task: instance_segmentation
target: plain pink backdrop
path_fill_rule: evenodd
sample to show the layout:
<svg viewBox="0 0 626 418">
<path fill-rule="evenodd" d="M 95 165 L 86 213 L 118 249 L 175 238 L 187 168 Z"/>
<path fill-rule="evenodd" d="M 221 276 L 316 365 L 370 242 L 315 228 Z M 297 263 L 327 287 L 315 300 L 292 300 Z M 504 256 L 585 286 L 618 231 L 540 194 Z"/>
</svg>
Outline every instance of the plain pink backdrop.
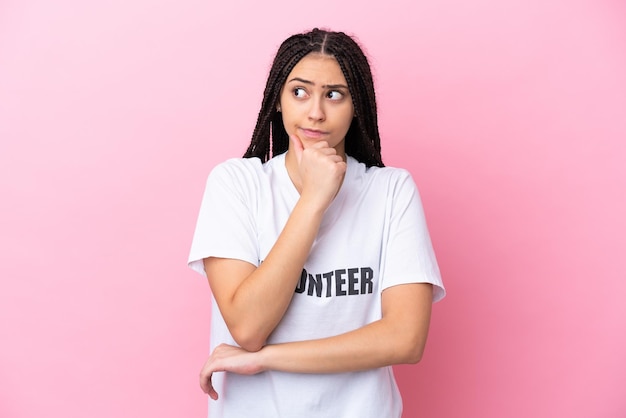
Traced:
<svg viewBox="0 0 626 418">
<path fill-rule="evenodd" d="M 497 0 L 421 2 L 394 0 L 369 4 L 354 0 L 301 3 L 280 0 L 215 2 L 191 0 L 80 1 L 2 0 L 0 10 L 0 416 L 8 418 L 201 417 L 206 415 L 206 398 L 197 386 L 197 374 L 208 350 L 209 285 L 185 266 L 206 175 L 217 162 L 243 153 L 250 138 L 272 56 L 281 41 L 290 34 L 322 25 L 357 35 L 369 53 L 378 89 L 384 162 L 411 170 L 421 190 L 431 233 L 449 295 L 436 305 L 425 359 L 418 365 L 395 368 L 405 401 L 405 418 L 523 418 L 530 417 L 613 418 L 626 416 L 626 303 L 626 5 L 618 0 Z"/>
</svg>

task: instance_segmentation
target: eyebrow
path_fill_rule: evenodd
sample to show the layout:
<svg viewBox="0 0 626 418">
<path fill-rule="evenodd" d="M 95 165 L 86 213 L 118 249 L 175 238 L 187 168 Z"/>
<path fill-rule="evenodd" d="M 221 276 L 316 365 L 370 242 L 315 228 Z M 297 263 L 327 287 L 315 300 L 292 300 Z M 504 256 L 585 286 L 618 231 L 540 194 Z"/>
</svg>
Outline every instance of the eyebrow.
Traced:
<svg viewBox="0 0 626 418">
<path fill-rule="evenodd" d="M 288 81 L 290 83 L 296 81 L 301 82 L 301 83 L 310 85 L 315 86 L 315 83 L 309 80 L 304 79 L 297 77 L 295 77 Z M 323 88 L 333 88 L 331 89 L 341 88 L 348 89 L 348 86 L 341 84 L 328 84 L 326 85 L 322 85 Z"/>
</svg>

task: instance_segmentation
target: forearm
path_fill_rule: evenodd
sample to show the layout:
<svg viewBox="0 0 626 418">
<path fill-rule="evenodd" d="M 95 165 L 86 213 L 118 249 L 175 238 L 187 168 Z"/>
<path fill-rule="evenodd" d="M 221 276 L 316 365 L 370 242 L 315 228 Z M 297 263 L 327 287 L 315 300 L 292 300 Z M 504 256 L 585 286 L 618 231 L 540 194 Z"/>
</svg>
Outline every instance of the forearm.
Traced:
<svg viewBox="0 0 626 418">
<path fill-rule="evenodd" d="M 200 375 L 200 387 L 214 399 L 218 399 L 218 395 L 212 383 L 212 377 L 215 372 L 228 372 L 245 375 L 250 375 L 265 371 L 272 370 L 293 373 L 339 373 L 374 369 L 400 363 L 413 363 L 418 361 L 426 338 L 425 330 L 420 340 L 412 340 L 402 336 L 397 327 L 390 327 L 387 320 L 380 320 L 352 332 L 324 339 L 269 345 L 256 352 L 249 352 L 239 347 L 223 344 L 217 346 L 202 368 Z"/>
<path fill-rule="evenodd" d="M 382 292 L 382 319 L 341 335 L 315 340 L 268 345 L 253 353 L 238 347 L 222 344 L 215 349 L 203 367 L 200 378 L 202 388 L 216 400 L 218 396 L 211 384 L 211 376 L 216 372 L 230 372 L 240 374 L 253 374 L 270 370 L 294 373 L 339 373 L 373 369 L 396 364 L 418 362 L 421 358 L 427 338 L 432 304 L 432 285 L 424 283 L 393 286 Z"/>
<path fill-rule="evenodd" d="M 393 286 L 383 291 L 382 298 L 382 318 L 355 330 L 342 334 L 322 339 L 273 345 L 269 345 L 258 353 L 258 360 L 263 369 L 303 373 L 331 373 L 363 370 L 404 363 L 417 363 L 421 358 L 427 338 L 432 306 L 432 285 L 424 283 Z"/>
<path fill-rule="evenodd" d="M 276 242 L 261 265 L 256 269 L 237 287 L 228 303 L 226 321 L 233 336 L 241 346 L 251 351 L 260 349 L 269 335 L 281 320 L 293 296 L 295 288 L 300 278 L 302 270 L 318 231 L 324 211 L 301 199 L 294 208 Z"/>
<path fill-rule="evenodd" d="M 426 340 L 427 328 L 418 336 L 409 336 L 401 334 L 397 327 L 389 324 L 384 320 L 380 320 L 359 329 L 340 335 L 323 339 L 272 345 L 265 346 L 258 354 L 261 367 L 265 370 L 273 370 L 297 373 L 335 373 L 356 371 L 372 369 L 396 364 L 411 363 L 417 363 L 421 358 Z"/>
</svg>

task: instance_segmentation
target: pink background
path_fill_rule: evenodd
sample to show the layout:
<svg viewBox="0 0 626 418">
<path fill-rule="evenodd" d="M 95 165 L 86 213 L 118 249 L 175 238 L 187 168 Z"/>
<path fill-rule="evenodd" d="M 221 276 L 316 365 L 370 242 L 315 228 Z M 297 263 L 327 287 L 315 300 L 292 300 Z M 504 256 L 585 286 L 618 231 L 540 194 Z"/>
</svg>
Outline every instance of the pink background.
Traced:
<svg viewBox="0 0 626 418">
<path fill-rule="evenodd" d="M 421 364 L 396 368 L 405 401 L 405 417 L 519 418 L 524 417 L 614 418 L 626 415 L 626 167 L 626 4 L 616 0 L 496 0 L 423 2 L 390 0 L 368 5 L 361 0 L 302 3 L 279 0 L 214 2 L 190 0 L 81 1 L 3 0 L 0 4 L 0 416 L 10 418 L 60 417 L 203 417 L 207 400 L 198 388 L 197 375 L 208 349 L 209 292 L 207 283 L 185 266 L 206 175 L 215 163 L 242 154 L 249 140 L 272 55 L 285 36 L 319 25 L 357 34 L 371 56 L 379 97 L 385 163 L 409 168 L 420 186 L 434 244 L 449 294 L 435 309 L 427 351 Z"/>
</svg>

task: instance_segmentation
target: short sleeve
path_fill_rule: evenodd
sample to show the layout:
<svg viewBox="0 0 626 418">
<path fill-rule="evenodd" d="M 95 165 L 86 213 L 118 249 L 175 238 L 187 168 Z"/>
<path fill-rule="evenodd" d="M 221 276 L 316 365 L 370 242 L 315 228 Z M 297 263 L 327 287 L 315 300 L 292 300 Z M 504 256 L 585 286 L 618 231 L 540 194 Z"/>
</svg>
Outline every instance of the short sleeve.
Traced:
<svg viewBox="0 0 626 418">
<path fill-rule="evenodd" d="M 255 218 L 256 208 L 256 192 L 258 184 L 258 178 L 255 174 L 253 165 L 255 161 L 240 159 L 231 159 L 215 167 L 208 177 L 200 208 L 189 256 L 188 263 L 189 267 L 206 277 L 203 262 L 203 258 L 214 257 L 231 258 L 246 261 L 254 265 L 259 265 L 259 259 Z"/>
<path fill-rule="evenodd" d="M 399 284 L 416 283 L 432 283 L 434 292 L 433 297 L 434 302 L 441 300 L 445 295 L 445 291 L 427 227 L 425 216 L 418 190 L 409 172 L 405 170 L 399 170 L 398 175 L 393 183 L 393 189 L 388 197 L 388 223 L 382 261 L 382 273 L 383 289 Z"/>
</svg>

